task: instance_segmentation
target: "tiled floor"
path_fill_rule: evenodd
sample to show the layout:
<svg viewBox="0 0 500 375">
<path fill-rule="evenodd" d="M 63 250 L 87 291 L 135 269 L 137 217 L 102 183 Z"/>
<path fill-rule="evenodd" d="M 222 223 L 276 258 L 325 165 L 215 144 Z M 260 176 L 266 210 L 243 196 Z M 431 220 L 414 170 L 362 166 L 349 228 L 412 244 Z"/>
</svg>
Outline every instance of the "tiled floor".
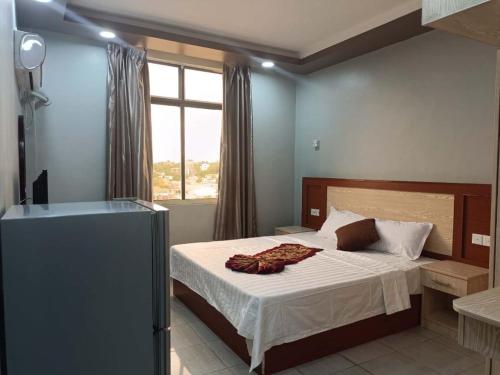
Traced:
<svg viewBox="0 0 500 375">
<path fill-rule="evenodd" d="M 384 375 L 426 375 L 441 374 L 480 375 L 484 374 L 484 360 L 479 356 L 461 347 L 453 341 L 421 328 L 417 328 L 383 338 L 297 367 L 280 373 L 284 375 L 321 375 L 325 374 L 346 375 L 361 375 L 365 374 Z M 249 374 L 247 365 L 241 360 L 179 301 L 172 298 L 171 375 L 226 375 Z"/>
</svg>

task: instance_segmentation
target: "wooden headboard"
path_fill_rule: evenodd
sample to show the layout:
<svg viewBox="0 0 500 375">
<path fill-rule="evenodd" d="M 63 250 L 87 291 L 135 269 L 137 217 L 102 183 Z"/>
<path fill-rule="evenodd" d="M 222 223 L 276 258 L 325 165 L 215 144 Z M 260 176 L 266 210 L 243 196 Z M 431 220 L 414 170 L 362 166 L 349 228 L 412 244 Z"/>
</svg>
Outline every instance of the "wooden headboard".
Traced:
<svg viewBox="0 0 500 375">
<path fill-rule="evenodd" d="M 489 247 L 472 244 L 472 233 L 490 235 L 491 185 L 481 184 L 468 184 L 361 180 L 326 178 L 309 178 L 305 177 L 302 186 L 302 226 L 319 229 L 327 217 L 331 206 L 341 210 L 349 210 L 365 216 L 404 221 L 430 222 L 435 225 L 424 247 L 424 255 L 440 259 L 451 259 L 488 268 Z"/>
</svg>

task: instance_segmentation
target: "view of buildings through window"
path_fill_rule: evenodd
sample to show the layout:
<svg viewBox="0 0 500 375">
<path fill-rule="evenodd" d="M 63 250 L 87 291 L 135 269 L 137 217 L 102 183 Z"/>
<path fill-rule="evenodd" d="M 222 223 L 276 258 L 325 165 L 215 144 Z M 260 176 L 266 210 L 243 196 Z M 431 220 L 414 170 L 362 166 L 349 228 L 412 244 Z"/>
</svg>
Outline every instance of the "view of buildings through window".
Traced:
<svg viewBox="0 0 500 375">
<path fill-rule="evenodd" d="M 217 193 L 222 115 L 222 74 L 215 72 L 180 66 L 149 62 L 153 143 L 153 200 L 217 198 Z"/>
</svg>

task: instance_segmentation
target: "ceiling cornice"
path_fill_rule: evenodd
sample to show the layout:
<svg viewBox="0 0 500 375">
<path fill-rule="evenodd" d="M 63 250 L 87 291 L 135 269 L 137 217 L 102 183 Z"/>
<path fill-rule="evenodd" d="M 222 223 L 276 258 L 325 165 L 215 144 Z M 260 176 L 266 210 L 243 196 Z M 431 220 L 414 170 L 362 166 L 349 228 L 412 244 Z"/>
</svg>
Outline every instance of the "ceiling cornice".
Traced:
<svg viewBox="0 0 500 375">
<path fill-rule="evenodd" d="M 21 21 L 25 19 L 34 24 L 25 26 L 83 35 L 87 37 L 93 33 L 83 25 L 87 22 L 94 27 L 103 27 L 112 29 L 118 33 L 122 39 L 132 44 L 171 53 L 184 54 L 191 57 L 211 59 L 215 61 L 246 63 L 258 67 L 263 60 L 273 60 L 281 69 L 300 74 L 307 74 L 339 63 L 424 33 L 433 29 L 421 25 L 421 9 L 415 11 L 300 59 L 297 52 L 273 48 L 195 31 L 94 10 L 69 4 L 65 4 L 65 0 L 55 0 L 60 2 L 61 13 L 57 23 L 53 14 L 50 22 L 44 28 L 42 19 L 31 14 L 31 17 L 18 17 Z M 20 7 L 26 12 L 32 11 L 32 7 Z"/>
<path fill-rule="evenodd" d="M 333 65 L 405 40 L 432 30 L 432 28 L 422 26 L 421 21 L 422 13 L 420 9 L 353 37 L 301 59 L 300 64 L 304 67 L 307 72 L 315 71 L 331 65 Z"/>
<path fill-rule="evenodd" d="M 299 64 L 300 60 L 297 53 L 293 51 L 284 50 L 223 37 L 216 35 L 198 32 L 193 30 L 152 22 L 145 20 L 115 15 L 110 13 L 98 11 L 70 4 L 65 8 L 67 9 L 64 17 L 65 21 L 78 22 L 78 19 L 73 19 L 72 14 L 76 14 L 98 25 L 111 28 L 116 31 L 162 39 L 214 49 L 266 59 L 272 59 L 281 62 L 293 64 Z"/>
</svg>

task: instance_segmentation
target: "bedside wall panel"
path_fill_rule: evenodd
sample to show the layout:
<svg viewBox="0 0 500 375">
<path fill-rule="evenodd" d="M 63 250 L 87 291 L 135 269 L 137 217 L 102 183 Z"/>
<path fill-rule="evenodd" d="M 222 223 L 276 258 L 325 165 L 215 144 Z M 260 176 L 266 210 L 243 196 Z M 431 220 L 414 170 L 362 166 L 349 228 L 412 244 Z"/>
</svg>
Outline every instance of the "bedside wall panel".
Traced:
<svg viewBox="0 0 500 375">
<path fill-rule="evenodd" d="M 472 233 L 489 235 L 491 196 L 491 185 L 483 184 L 473 184 L 360 180 L 328 178 L 312 178 L 304 177 L 303 181 L 302 212 L 302 226 L 319 229 L 326 219 L 330 205 L 355 212 L 365 216 L 404 221 L 432 222 L 435 226 L 424 248 L 424 255 L 442 259 L 452 259 L 462 262 L 484 267 L 488 267 L 489 257 L 489 247 L 472 244 Z M 311 216 L 311 208 L 320 208 L 320 216 Z"/>
</svg>

